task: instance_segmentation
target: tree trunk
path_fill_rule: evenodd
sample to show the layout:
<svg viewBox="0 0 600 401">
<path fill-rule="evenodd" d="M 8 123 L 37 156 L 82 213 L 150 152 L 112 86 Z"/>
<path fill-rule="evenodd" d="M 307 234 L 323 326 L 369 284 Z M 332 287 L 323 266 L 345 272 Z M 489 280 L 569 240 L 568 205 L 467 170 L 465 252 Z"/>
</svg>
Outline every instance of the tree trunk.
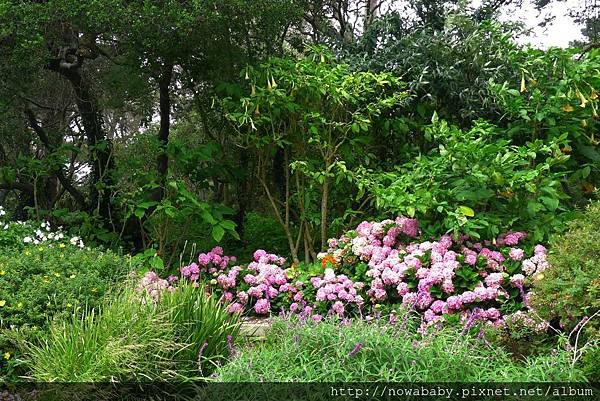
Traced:
<svg viewBox="0 0 600 401">
<path fill-rule="evenodd" d="M 323 183 L 322 191 L 321 208 L 321 252 L 327 248 L 327 224 L 328 212 L 327 205 L 328 207 L 329 184 L 329 176 L 325 175 Z M 326 171 L 328 174 L 328 167 Z"/>
<path fill-rule="evenodd" d="M 56 68 L 51 68 L 63 75 L 71 84 L 75 93 L 77 106 L 80 113 L 90 155 L 91 174 L 90 191 L 90 213 L 97 211 L 104 224 L 111 222 L 111 188 L 113 184 L 112 173 L 114 166 L 114 161 L 112 157 L 112 145 L 103 127 L 103 117 L 95 98 L 90 91 L 78 68 L 60 66 Z"/>
<path fill-rule="evenodd" d="M 157 161 L 157 170 L 160 183 L 160 190 L 157 200 L 162 200 L 164 196 L 168 166 L 168 158 L 167 149 L 169 141 L 171 104 L 170 95 L 170 88 L 174 67 L 172 63 L 166 63 L 159 79 L 159 103 L 160 125 L 158 136 L 160 143 L 160 152 Z"/>
</svg>

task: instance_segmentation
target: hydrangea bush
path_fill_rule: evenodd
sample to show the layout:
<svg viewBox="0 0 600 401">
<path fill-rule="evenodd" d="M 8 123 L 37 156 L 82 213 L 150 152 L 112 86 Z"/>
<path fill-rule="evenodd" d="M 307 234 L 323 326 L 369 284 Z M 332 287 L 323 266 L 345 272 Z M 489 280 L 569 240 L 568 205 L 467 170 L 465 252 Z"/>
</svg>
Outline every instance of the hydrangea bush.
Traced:
<svg viewBox="0 0 600 401">
<path fill-rule="evenodd" d="M 371 317 L 380 305 L 401 306 L 419 312 L 422 316 L 421 331 L 444 322 L 459 323 L 469 327 L 479 323 L 500 327 L 517 322 L 539 331 L 546 331 L 548 323 L 538 318 L 529 305 L 532 282 L 542 279 L 544 270 L 548 267 L 546 248 L 542 245 L 522 246 L 527 234 L 522 232 L 508 232 L 490 241 L 476 242 L 465 236 L 454 238 L 448 235 L 435 240 L 418 240 L 420 232 L 417 220 L 403 217 L 379 222 L 363 222 L 339 238 L 329 239 L 329 250 L 318 255 L 322 269 L 320 273 L 312 276 L 293 265 L 288 267 L 285 259 L 259 249 L 254 253 L 252 262 L 245 266 L 235 264 L 236 258 L 224 255 L 220 247 L 199 255 L 198 261 L 180 269 L 182 277 L 195 283 L 202 282 L 226 303 L 230 312 L 266 315 L 274 313 L 295 314 L 318 321 L 327 316 L 345 318 L 354 316 Z M 156 296 L 156 288 L 170 288 L 174 277 L 148 289 Z"/>
</svg>

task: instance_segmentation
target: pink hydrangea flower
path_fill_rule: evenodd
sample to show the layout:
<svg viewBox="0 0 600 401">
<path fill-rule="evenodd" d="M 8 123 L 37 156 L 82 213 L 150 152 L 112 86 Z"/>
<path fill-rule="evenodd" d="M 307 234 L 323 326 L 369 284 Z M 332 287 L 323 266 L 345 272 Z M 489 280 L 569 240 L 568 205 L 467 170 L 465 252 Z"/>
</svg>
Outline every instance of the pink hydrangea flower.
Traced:
<svg viewBox="0 0 600 401">
<path fill-rule="evenodd" d="M 271 307 L 270 302 L 266 299 L 259 299 L 256 303 L 254 307 L 255 312 L 258 314 L 266 314 L 270 312 Z"/>
<path fill-rule="evenodd" d="M 518 248 L 511 248 L 509 252 L 509 255 L 511 259 L 518 261 L 522 260 L 524 256 L 524 252 L 522 249 Z"/>
</svg>

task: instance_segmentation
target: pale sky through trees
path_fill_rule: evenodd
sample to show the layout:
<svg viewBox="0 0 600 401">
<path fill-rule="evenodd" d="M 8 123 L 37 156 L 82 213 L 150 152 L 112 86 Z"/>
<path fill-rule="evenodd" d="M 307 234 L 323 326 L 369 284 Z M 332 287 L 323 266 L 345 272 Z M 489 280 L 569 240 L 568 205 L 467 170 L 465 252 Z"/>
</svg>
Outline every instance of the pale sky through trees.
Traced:
<svg viewBox="0 0 600 401">
<path fill-rule="evenodd" d="M 576 8 L 580 9 L 584 5 L 584 0 L 568 0 L 564 2 L 555 2 L 545 8 L 541 13 L 528 1 L 524 1 L 522 6 L 518 7 L 512 7 L 503 13 L 502 19 L 508 21 L 515 21 L 516 18 L 525 24 L 526 27 L 533 29 L 532 36 L 528 38 L 523 38 L 523 42 L 544 48 L 553 47 L 568 47 L 571 41 L 582 39 L 581 26 L 575 22 L 569 15 L 569 8 Z M 540 27 L 539 23 L 543 21 L 546 16 L 553 16 L 554 20 L 545 27 Z"/>
</svg>

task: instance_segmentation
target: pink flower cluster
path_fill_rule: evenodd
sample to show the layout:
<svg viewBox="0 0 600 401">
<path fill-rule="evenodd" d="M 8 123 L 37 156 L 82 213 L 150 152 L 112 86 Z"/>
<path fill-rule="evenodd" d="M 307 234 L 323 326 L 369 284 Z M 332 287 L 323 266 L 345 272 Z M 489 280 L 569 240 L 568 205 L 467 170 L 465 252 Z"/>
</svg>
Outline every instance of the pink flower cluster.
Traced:
<svg viewBox="0 0 600 401">
<path fill-rule="evenodd" d="M 232 256 L 224 256 L 222 247 L 217 246 L 207 253 L 200 253 L 198 257 L 198 263 L 192 263 L 189 265 L 181 267 L 180 271 L 182 276 L 192 281 L 196 281 L 200 278 L 200 273 L 205 273 L 214 274 L 227 268 L 228 264 L 236 261 L 236 258 Z"/>
<path fill-rule="evenodd" d="M 262 250 L 257 250 L 253 256 L 254 260 L 242 271 L 241 266 L 235 266 L 228 271 L 220 274 L 217 279 L 220 289 L 225 291 L 223 295 L 224 300 L 229 303 L 228 310 L 232 312 L 242 312 L 246 310 L 252 310 L 259 315 L 263 315 L 271 313 L 275 304 L 281 305 L 292 299 L 295 303 L 303 301 L 303 294 L 301 290 L 301 283 L 290 283 L 288 276 L 288 271 L 284 269 L 285 259 L 274 254 L 270 254 Z"/>
<path fill-rule="evenodd" d="M 317 290 L 315 300 L 318 302 L 332 303 L 330 311 L 334 314 L 340 317 L 344 316 L 346 312 L 346 305 L 353 304 L 360 308 L 364 303 L 363 297 L 358 294 L 358 290 L 362 290 L 364 284 L 360 282 L 354 282 L 344 275 L 336 275 L 332 269 L 326 269 L 323 277 L 312 277 L 310 281 L 313 288 Z"/>
<path fill-rule="evenodd" d="M 366 287 L 366 294 L 374 304 L 382 302 L 400 303 L 423 313 L 424 321 L 422 330 L 445 319 L 447 314 L 460 314 L 462 321 L 475 320 L 498 326 L 505 324 L 500 309 L 503 303 L 516 296 L 528 307 L 529 296 L 524 287 L 529 277 L 547 269 L 546 250 L 542 245 L 536 245 L 533 258 L 525 258 L 525 249 L 515 248 L 527 235 L 521 232 L 511 232 L 501 235 L 495 240 L 482 243 L 471 243 L 466 235 L 455 240 L 450 236 L 442 236 L 439 240 L 407 244 L 401 240 L 418 235 L 418 223 L 414 220 L 400 217 L 395 220 L 385 220 L 381 222 L 363 222 L 353 231 L 348 232 L 342 238 L 330 240 L 328 252 L 320 257 L 332 255 L 338 263 L 350 265 L 358 259 L 368 264 Z M 509 295 L 510 288 L 518 288 L 517 295 Z M 514 264 L 519 264 L 515 274 Z M 508 273 L 509 265 L 513 274 Z"/>
<path fill-rule="evenodd" d="M 175 280 L 170 277 L 167 279 L 162 279 L 154 272 L 150 271 L 145 273 L 145 274 L 140 281 L 136 290 L 138 292 L 148 294 L 156 303 L 160 295 L 165 289 L 172 292 L 174 288 L 172 284 Z"/>
<path fill-rule="evenodd" d="M 372 314 L 380 303 L 399 304 L 421 313 L 423 317 L 422 331 L 446 321 L 452 317 L 462 322 L 467 327 L 479 322 L 502 328 L 509 321 L 532 323 L 520 315 L 503 315 L 502 310 L 529 310 L 529 286 L 548 266 L 546 248 L 538 244 L 533 250 L 533 256 L 528 256 L 529 248 L 519 245 L 527 234 L 520 232 L 508 232 L 491 241 L 473 242 L 466 235 L 455 239 L 447 235 L 435 241 L 414 241 L 419 234 L 418 222 L 414 219 L 400 217 L 379 222 L 363 222 L 339 238 L 329 239 L 327 252 L 319 254 L 319 258 L 333 258 L 335 270 L 328 267 L 319 275 L 311 277 L 305 282 L 298 280 L 298 269 L 285 267 L 287 260 L 259 249 L 254 253 L 252 262 L 245 266 L 228 266 L 236 258 L 224 256 L 220 247 L 199 255 L 198 262 L 181 268 L 181 276 L 196 283 L 201 280 L 220 296 L 230 312 L 263 315 L 274 313 L 291 313 L 318 321 L 326 314 L 344 318 L 357 313 Z M 155 276 L 144 277 L 142 287 L 147 287 L 155 299 L 161 288 L 171 287 L 169 282 L 162 282 Z M 545 328 L 544 323 L 536 322 L 537 329 Z"/>
</svg>

